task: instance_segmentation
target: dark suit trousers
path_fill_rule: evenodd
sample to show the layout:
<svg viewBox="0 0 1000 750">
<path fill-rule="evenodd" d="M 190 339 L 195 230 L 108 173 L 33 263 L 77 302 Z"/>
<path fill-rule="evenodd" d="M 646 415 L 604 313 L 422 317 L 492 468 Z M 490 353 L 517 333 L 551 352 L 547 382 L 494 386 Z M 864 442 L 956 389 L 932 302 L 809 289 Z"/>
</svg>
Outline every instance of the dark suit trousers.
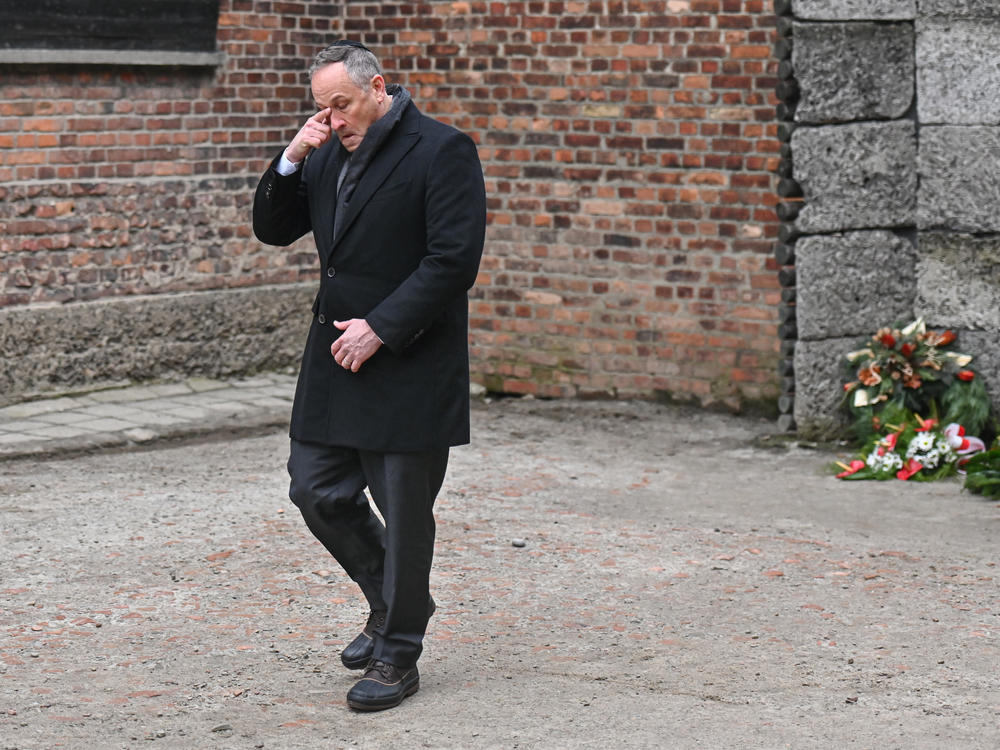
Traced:
<svg viewBox="0 0 1000 750">
<path fill-rule="evenodd" d="M 385 625 L 374 632 L 374 657 L 403 668 L 413 666 L 420 655 L 428 619 L 429 581 L 435 533 L 433 505 L 446 473 L 449 448 L 424 452 L 387 454 L 292 440 L 288 465 L 291 501 L 299 508 L 309 529 L 360 587 L 372 610 L 386 610 Z M 363 491 L 367 487 L 386 525 L 374 514 Z"/>
</svg>

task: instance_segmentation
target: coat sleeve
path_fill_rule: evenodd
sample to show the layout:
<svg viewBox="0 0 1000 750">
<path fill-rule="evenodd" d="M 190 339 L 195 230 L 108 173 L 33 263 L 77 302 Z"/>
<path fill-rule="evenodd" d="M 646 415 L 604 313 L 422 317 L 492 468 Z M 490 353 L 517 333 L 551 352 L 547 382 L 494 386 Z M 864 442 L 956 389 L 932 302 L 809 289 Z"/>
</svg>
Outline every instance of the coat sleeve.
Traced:
<svg viewBox="0 0 1000 750">
<path fill-rule="evenodd" d="M 291 244 L 311 230 L 311 226 L 306 191 L 306 181 L 303 177 L 305 166 L 291 175 L 283 176 L 277 172 L 276 167 L 280 157 L 280 153 L 272 162 L 260 180 L 255 193 L 253 207 L 253 232 L 260 241 L 270 245 L 285 246 Z"/>
<path fill-rule="evenodd" d="M 366 316 L 366 321 L 390 350 L 398 354 L 417 339 L 446 306 L 471 288 L 477 276 L 484 245 L 486 221 L 486 200 L 483 173 L 475 144 L 466 134 L 456 131 L 445 139 L 430 162 L 427 178 L 424 209 L 427 238 L 426 253 L 415 270 L 388 296 Z"/>
</svg>

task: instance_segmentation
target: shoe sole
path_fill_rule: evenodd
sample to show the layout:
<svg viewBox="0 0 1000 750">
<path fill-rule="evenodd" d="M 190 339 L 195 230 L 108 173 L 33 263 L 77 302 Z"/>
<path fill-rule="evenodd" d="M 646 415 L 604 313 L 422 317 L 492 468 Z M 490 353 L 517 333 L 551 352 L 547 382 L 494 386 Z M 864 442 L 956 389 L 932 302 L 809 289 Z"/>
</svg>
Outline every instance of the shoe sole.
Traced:
<svg viewBox="0 0 1000 750">
<path fill-rule="evenodd" d="M 371 712 L 389 709 L 399 706 L 404 699 L 416 693 L 419 689 L 419 681 L 406 690 L 398 699 L 391 702 L 377 703 L 364 703 L 348 700 L 348 707 L 354 710 Z"/>
</svg>

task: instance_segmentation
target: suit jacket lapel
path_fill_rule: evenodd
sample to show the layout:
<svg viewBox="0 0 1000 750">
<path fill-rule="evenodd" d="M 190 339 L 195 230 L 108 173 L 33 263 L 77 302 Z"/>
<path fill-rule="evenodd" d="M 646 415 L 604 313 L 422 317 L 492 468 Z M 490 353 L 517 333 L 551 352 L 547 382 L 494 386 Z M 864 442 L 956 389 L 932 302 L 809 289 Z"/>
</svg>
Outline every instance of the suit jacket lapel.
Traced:
<svg viewBox="0 0 1000 750">
<path fill-rule="evenodd" d="M 398 131 L 390 135 L 362 175 L 355 191 L 349 203 L 342 207 L 344 214 L 337 223 L 337 231 L 332 243 L 335 248 L 364 206 L 396 166 L 421 138 L 414 122 L 404 121 L 397 126 Z M 336 189 L 336 176 L 332 187 Z"/>
</svg>

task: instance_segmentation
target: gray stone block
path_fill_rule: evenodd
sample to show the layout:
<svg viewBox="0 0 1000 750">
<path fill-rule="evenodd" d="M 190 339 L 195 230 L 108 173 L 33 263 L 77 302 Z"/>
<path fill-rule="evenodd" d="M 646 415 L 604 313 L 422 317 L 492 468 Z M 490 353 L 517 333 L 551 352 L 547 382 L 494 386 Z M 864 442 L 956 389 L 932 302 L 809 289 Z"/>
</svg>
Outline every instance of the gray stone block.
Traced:
<svg viewBox="0 0 1000 750">
<path fill-rule="evenodd" d="M 920 235 L 917 281 L 917 311 L 933 326 L 994 332 L 992 348 L 1000 352 L 1000 237 L 982 237 L 942 232 L 925 232 Z"/>
<path fill-rule="evenodd" d="M 911 24 L 839 23 L 796 23 L 794 29 L 793 67 L 801 90 L 801 96 L 795 113 L 796 121 L 822 123 L 846 122 L 854 120 L 899 118 L 908 110 L 913 100 L 914 87 L 913 83 L 914 71 L 913 28 Z"/>
<path fill-rule="evenodd" d="M 801 19 L 816 20 L 907 20 L 915 18 L 917 13 L 916 0 L 793 0 L 792 7 L 794 15 Z"/>
<path fill-rule="evenodd" d="M 795 401 L 793 411 L 798 434 L 805 439 L 829 439 L 844 434 L 848 421 L 843 410 L 843 385 L 846 381 L 844 373 L 844 356 L 856 347 L 858 338 L 837 338 L 820 341 L 799 341 L 796 346 L 794 358 L 796 377 Z"/>
<path fill-rule="evenodd" d="M 953 19 L 957 18 L 1000 19 L 1000 4 L 995 0 L 920 0 L 919 17 L 938 16 L 944 16 Z"/>
<path fill-rule="evenodd" d="M 916 252 L 909 241 L 886 231 L 852 232 L 843 235 L 804 237 L 796 244 L 797 304 L 797 327 L 800 340 L 820 340 L 834 337 L 870 335 L 881 326 L 898 322 L 906 323 L 912 319 L 916 292 Z"/>
<path fill-rule="evenodd" d="M 975 124 L 1000 124 L 1000 67 L 996 64 L 1000 56 L 1000 13 L 994 20 L 959 20 L 952 18 L 936 18 L 920 21 L 917 25 L 917 81 L 919 118 L 922 123 Z"/>
<path fill-rule="evenodd" d="M 193 375 L 228 377 L 297 364 L 307 331 L 315 284 L 309 283 L 231 290 L 127 297 L 76 304 L 20 307 L 0 310 L 0 349 L 5 354 L 0 372 L 0 406 L 30 397 L 127 382 L 157 379 L 181 379 Z"/>
<path fill-rule="evenodd" d="M 956 231 L 975 232 L 1000 231 L 1000 127 L 968 126 L 922 127 L 919 148 L 919 164 L 920 184 L 917 219 L 921 229 L 940 228 Z"/>
<path fill-rule="evenodd" d="M 909 121 L 879 123 L 863 123 L 817 127 L 801 127 L 793 133 L 791 142 L 794 165 L 794 177 L 802 186 L 805 203 L 796 223 L 803 233 L 833 232 L 853 229 L 911 226 L 915 223 L 917 182 L 915 125 Z"/>
</svg>

